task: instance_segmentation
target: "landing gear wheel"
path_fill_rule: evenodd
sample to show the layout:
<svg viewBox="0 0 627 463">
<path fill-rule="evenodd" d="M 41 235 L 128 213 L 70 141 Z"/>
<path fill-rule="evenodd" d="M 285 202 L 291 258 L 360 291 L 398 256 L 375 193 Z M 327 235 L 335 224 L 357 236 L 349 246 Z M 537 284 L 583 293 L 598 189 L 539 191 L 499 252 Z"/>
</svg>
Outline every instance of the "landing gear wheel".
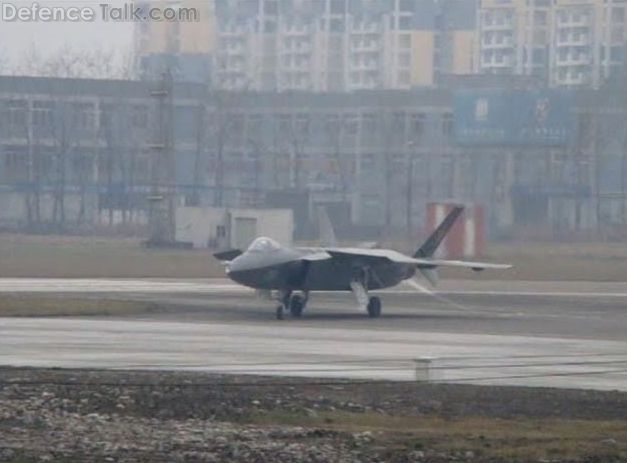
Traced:
<svg viewBox="0 0 627 463">
<path fill-rule="evenodd" d="M 369 300 L 367 307 L 369 317 L 372 318 L 377 318 L 380 316 L 381 312 L 381 302 L 379 297 L 371 297 Z"/>
<path fill-rule="evenodd" d="M 283 320 L 284 316 L 283 315 L 284 310 L 283 305 L 278 305 L 276 311 L 276 319 L 279 320 Z"/>
<path fill-rule="evenodd" d="M 292 317 L 296 318 L 300 318 L 302 314 L 304 307 L 304 298 L 299 295 L 293 295 L 290 300 L 289 310 Z"/>
</svg>

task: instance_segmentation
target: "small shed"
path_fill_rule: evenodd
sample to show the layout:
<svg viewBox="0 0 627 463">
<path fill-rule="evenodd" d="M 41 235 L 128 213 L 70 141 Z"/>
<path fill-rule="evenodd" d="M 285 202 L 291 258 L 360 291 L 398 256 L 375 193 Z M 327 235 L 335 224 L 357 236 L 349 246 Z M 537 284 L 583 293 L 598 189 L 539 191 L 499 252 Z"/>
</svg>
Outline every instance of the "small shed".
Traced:
<svg viewBox="0 0 627 463">
<path fill-rule="evenodd" d="M 292 209 L 243 209 L 200 207 L 178 207 L 176 211 L 176 231 L 175 238 L 177 242 L 190 244 L 195 248 L 207 248 L 220 249 L 231 248 L 246 249 L 251 242 L 258 236 L 267 236 L 284 245 L 290 246 L 293 241 L 294 222 Z"/>
</svg>

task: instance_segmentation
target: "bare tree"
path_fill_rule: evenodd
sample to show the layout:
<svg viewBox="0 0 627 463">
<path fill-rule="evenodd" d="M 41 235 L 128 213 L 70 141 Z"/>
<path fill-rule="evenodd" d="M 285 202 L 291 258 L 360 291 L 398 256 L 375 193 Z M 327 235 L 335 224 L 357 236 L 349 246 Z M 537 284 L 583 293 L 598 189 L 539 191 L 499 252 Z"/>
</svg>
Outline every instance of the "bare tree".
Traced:
<svg viewBox="0 0 627 463">
<path fill-rule="evenodd" d="M 236 136 L 242 135 L 238 131 L 236 125 L 236 113 L 235 109 L 239 100 L 241 94 L 237 92 L 221 91 L 212 93 L 211 110 L 207 115 L 208 129 L 208 139 L 214 149 L 213 155 L 215 159 L 213 176 L 214 180 L 215 193 L 214 198 L 214 205 L 218 207 L 224 206 L 225 174 L 225 152 L 228 145 L 234 143 Z"/>
<path fill-rule="evenodd" d="M 7 53 L 5 48 L 4 47 L 0 47 L 0 74 L 3 74 L 8 72 L 9 66 L 9 62 L 8 53 Z"/>
<path fill-rule="evenodd" d="M 340 115 L 334 114 L 328 116 L 325 123 L 325 128 L 331 148 L 331 154 L 337 169 L 339 181 L 340 181 L 340 189 L 343 201 L 347 201 L 348 183 L 348 178 L 347 169 L 342 151 L 343 145 L 344 126 L 342 121 Z"/>
<path fill-rule="evenodd" d="M 16 73 L 22 75 L 41 77 L 81 78 L 108 79 L 127 79 L 135 77 L 132 57 L 127 53 L 117 53 L 113 50 L 100 47 L 94 47 L 90 49 L 78 49 L 66 44 L 44 57 L 32 43 L 24 53 L 16 68 Z"/>
<path fill-rule="evenodd" d="M 379 114 L 378 113 L 382 146 L 384 153 L 384 166 L 385 198 L 385 235 L 386 239 L 390 237 L 392 222 L 392 205 L 394 178 L 394 167 L 393 156 L 390 149 L 394 146 L 396 137 L 393 127 L 391 113 L 384 111 Z"/>
</svg>

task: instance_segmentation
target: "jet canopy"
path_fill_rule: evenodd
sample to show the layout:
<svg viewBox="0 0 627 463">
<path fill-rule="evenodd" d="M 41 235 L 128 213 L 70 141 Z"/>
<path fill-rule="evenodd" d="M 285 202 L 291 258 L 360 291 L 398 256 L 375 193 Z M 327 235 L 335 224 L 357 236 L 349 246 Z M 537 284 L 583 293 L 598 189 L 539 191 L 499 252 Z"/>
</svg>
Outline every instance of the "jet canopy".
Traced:
<svg viewBox="0 0 627 463">
<path fill-rule="evenodd" d="M 279 243 L 270 238 L 266 237 L 259 237 L 254 240 L 249 247 L 247 251 L 250 252 L 267 252 L 279 250 L 281 246 L 280 247 Z"/>
</svg>

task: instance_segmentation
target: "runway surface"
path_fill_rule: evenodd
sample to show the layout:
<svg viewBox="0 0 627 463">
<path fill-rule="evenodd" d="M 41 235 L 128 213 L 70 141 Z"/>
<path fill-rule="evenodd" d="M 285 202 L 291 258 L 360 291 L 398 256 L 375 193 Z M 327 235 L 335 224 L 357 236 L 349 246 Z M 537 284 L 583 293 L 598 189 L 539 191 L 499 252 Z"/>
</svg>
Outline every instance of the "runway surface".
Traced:
<svg viewBox="0 0 627 463">
<path fill-rule="evenodd" d="M 0 318 L 0 365 L 26 366 L 146 369 L 191 369 L 241 373 L 410 380 L 416 377 L 438 381 L 627 390 L 627 283 L 444 281 L 436 296 L 421 293 L 406 285 L 380 293 L 384 306 L 383 316 L 373 321 L 357 310 L 351 294 L 314 294 L 302 319 L 274 320 L 274 302 L 255 299 L 254 292 L 223 280 L 74 280 L 0 279 L 0 293 L 25 293 L 50 294 L 62 304 L 64 296 L 145 300 L 157 302 L 161 310 L 146 315 L 111 318 Z"/>
</svg>

